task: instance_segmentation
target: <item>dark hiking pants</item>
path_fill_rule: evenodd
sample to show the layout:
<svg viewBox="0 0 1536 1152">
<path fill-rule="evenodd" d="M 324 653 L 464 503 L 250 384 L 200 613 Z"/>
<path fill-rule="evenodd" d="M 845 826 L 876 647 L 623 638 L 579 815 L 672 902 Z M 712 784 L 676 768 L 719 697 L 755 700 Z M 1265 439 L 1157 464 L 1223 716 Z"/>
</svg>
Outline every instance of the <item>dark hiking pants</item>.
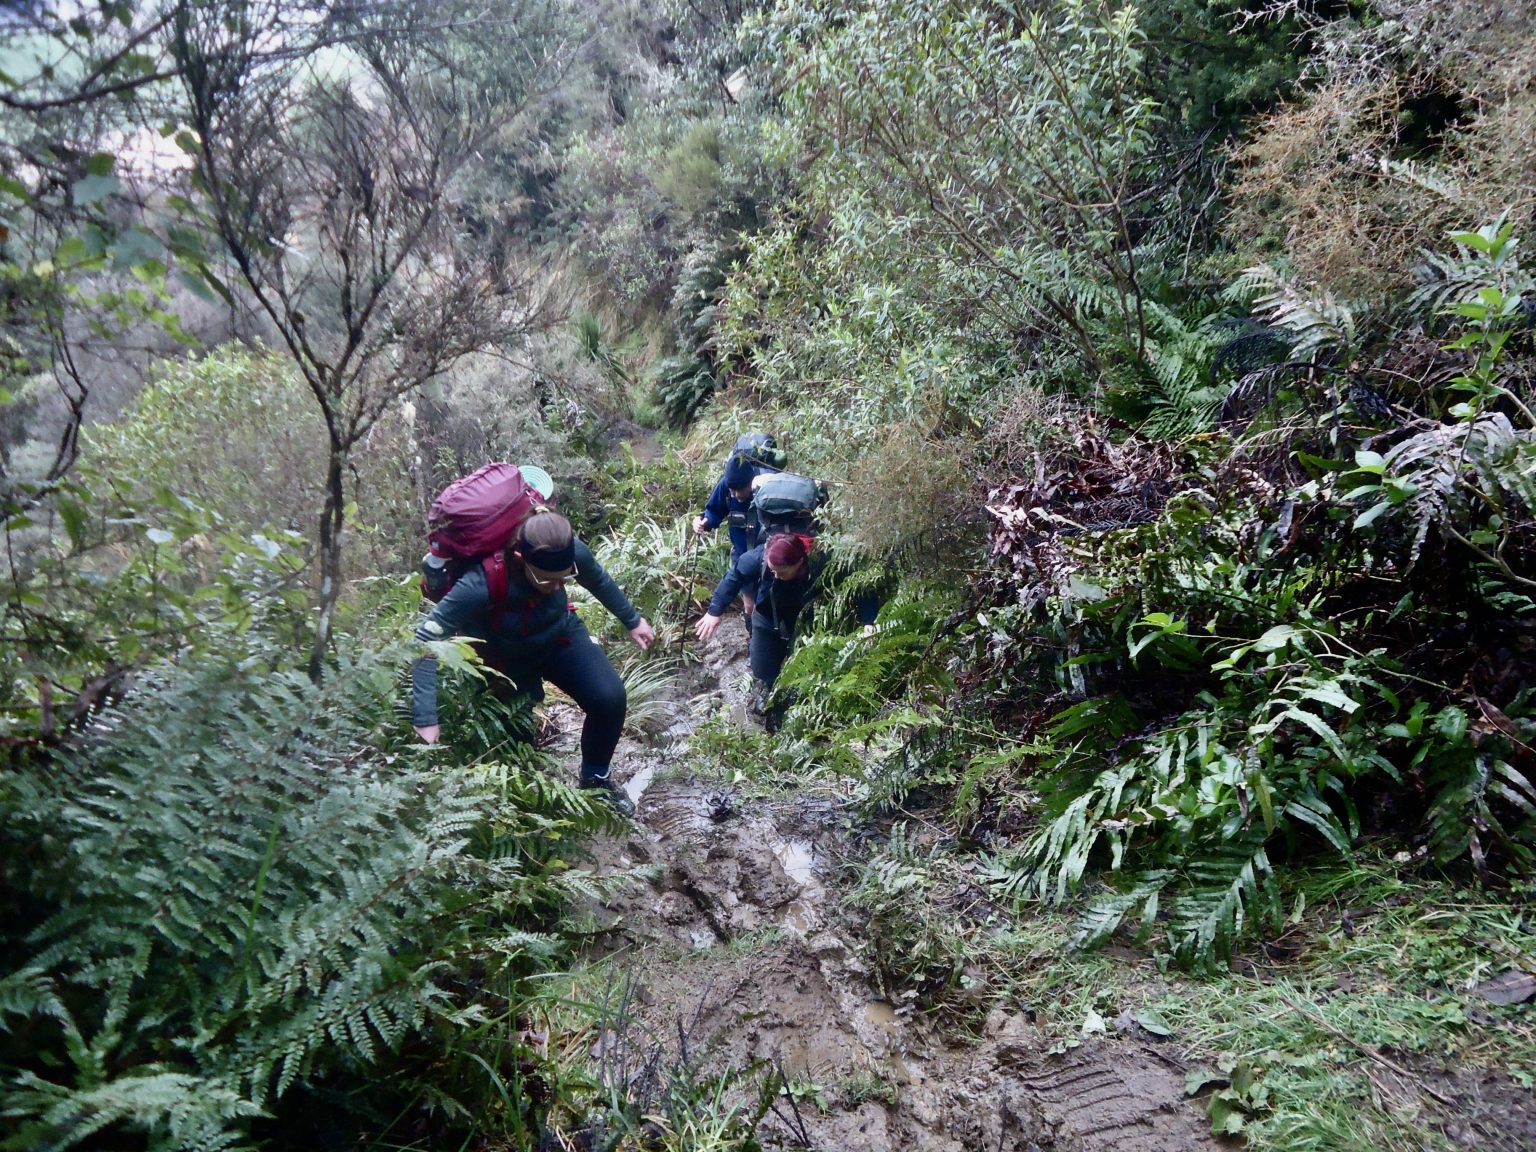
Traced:
<svg viewBox="0 0 1536 1152">
<path fill-rule="evenodd" d="M 592 640 L 582 622 L 573 613 L 563 633 L 555 644 L 541 653 L 521 658 L 518 666 L 507 671 L 519 693 L 536 704 L 544 699 L 543 682 L 548 681 L 570 696 L 586 715 L 580 743 L 583 766 L 604 771 L 609 767 L 624 724 L 627 707 L 626 692 L 622 681 L 605 652 Z"/>
</svg>

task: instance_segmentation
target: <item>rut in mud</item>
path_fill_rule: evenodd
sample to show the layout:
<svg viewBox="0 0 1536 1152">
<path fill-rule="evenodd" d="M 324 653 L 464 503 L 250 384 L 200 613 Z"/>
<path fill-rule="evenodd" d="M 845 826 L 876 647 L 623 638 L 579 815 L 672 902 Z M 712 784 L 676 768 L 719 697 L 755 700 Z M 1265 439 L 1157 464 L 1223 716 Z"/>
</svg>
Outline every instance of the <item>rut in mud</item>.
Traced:
<svg viewBox="0 0 1536 1152">
<path fill-rule="evenodd" d="M 621 745 L 615 771 L 639 806 L 633 835 L 596 846 L 599 872 L 646 866 L 654 879 L 593 912 L 602 928 L 602 953 L 620 975 L 622 1006 L 593 1055 L 607 1075 L 629 1077 L 682 1061 L 705 1076 L 753 1065 L 778 1067 L 797 1090 L 766 1119 L 760 1133 L 765 1146 L 806 1147 L 832 1152 L 993 1152 L 1127 1148 L 1156 1152 L 1217 1148 L 1201 1109 L 1184 1098 L 1185 1070 L 1177 1052 L 1153 1039 L 1099 1038 L 1054 1056 L 1021 1007 L 1000 1006 L 968 1023 L 969 1038 L 885 998 L 876 989 L 866 959 L 881 942 L 861 939 L 857 920 L 839 910 L 834 874 L 853 850 L 835 799 L 803 796 L 745 803 L 726 781 L 680 775 L 690 737 L 701 719 L 721 711 L 747 724 L 745 635 L 733 615 L 679 683 L 673 723 L 651 741 Z M 573 731 L 579 717 L 572 713 L 561 726 Z"/>
</svg>

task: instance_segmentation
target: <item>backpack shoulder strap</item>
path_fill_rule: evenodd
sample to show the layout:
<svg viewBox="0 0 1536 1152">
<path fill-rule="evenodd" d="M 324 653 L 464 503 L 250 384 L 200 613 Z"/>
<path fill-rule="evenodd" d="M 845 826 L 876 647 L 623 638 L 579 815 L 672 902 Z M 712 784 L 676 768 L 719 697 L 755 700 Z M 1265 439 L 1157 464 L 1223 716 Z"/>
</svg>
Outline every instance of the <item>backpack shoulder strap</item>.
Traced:
<svg viewBox="0 0 1536 1152">
<path fill-rule="evenodd" d="M 482 566 L 486 579 L 488 591 L 492 605 L 495 606 L 506 600 L 509 587 L 509 580 L 506 564 L 504 550 L 499 549 L 483 557 Z"/>
</svg>

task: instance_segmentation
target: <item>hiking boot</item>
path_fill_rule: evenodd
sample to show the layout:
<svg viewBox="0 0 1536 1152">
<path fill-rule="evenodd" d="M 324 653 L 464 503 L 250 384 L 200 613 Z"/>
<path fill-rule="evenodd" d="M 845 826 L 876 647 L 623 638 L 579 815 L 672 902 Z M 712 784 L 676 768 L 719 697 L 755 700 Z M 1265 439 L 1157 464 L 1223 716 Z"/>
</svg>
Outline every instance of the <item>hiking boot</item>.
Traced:
<svg viewBox="0 0 1536 1152">
<path fill-rule="evenodd" d="M 748 711 L 752 715 L 760 719 L 766 715 L 770 690 L 761 680 L 754 678 L 747 702 Z"/>
<path fill-rule="evenodd" d="M 601 790 L 604 798 L 619 815 L 628 818 L 635 816 L 636 806 L 620 786 L 612 780 L 609 771 L 605 769 L 600 774 L 583 766 L 580 778 L 580 787 L 585 790 Z"/>
</svg>

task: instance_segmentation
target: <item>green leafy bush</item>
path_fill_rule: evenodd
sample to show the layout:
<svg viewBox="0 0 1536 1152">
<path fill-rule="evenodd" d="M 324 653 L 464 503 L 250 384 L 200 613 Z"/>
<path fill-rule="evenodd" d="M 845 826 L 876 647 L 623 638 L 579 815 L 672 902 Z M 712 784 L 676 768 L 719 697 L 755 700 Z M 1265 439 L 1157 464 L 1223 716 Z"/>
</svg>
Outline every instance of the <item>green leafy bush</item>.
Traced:
<svg viewBox="0 0 1536 1152">
<path fill-rule="evenodd" d="M 88 725 L 95 710 L 120 695 L 138 669 L 177 654 L 184 659 L 254 630 L 303 646 L 307 619 L 302 542 L 297 533 L 277 530 L 249 533 L 232 530 L 216 512 L 163 488 L 121 499 L 107 481 L 85 469 L 79 478 L 52 486 L 49 500 L 29 514 L 8 516 L 3 531 L 14 564 L 6 598 L 0 604 L 0 729 L 21 744 L 52 743 Z"/>
<path fill-rule="evenodd" d="M 592 801 L 574 790 L 504 767 L 494 773 L 431 769 L 410 756 L 376 750 L 398 693 L 398 656 L 343 658 L 324 689 L 316 689 L 284 653 L 250 642 L 176 666 L 155 666 L 127 701 L 103 713 L 87 740 L 51 761 L 8 776 L 0 795 L 6 833 L 4 881 L 13 915 L 5 929 L 11 963 L 4 979 L 4 1107 L 16 1147 L 71 1147 L 105 1131 L 159 1148 L 222 1147 L 244 1140 L 257 1114 L 281 1127 L 297 1089 L 353 1092 L 360 1125 L 377 1100 L 409 1101 L 422 1043 L 452 1046 L 464 966 L 471 958 L 489 972 L 528 973 L 559 949 L 559 939 L 539 932 L 558 923 L 559 891 L 547 874 L 563 842 L 605 822 Z M 466 1079 L 458 1114 L 473 1111 L 475 1083 Z"/>
<path fill-rule="evenodd" d="M 1017 760 L 1044 799 L 1039 826 L 994 863 L 991 879 L 1006 893 L 1064 902 L 1095 873 L 1106 883 L 1085 910 L 1080 943 L 1097 943 L 1134 919 L 1183 962 L 1200 968 L 1228 955 L 1242 935 L 1280 927 L 1276 860 L 1319 846 L 1345 857 L 1372 827 L 1420 838 L 1443 867 L 1465 857 L 1481 872 L 1528 869 L 1536 830 L 1536 788 L 1518 753 L 1534 723 L 1519 657 L 1503 638 L 1530 634 L 1536 512 L 1525 479 L 1530 420 L 1500 358 L 1522 320 L 1518 271 L 1507 259 L 1508 233 L 1495 229 L 1462 236 L 1466 260 L 1487 262 L 1449 307 L 1475 326 L 1446 349 L 1471 363 L 1446 383 L 1426 404 L 1453 422 L 1425 418 L 1375 435 L 1385 450 L 1359 450 L 1353 466 L 1297 450 L 1310 474 L 1265 451 L 1280 435 L 1315 448 L 1341 436 L 1333 389 L 1299 391 L 1294 403 L 1317 420 L 1258 426 L 1235 453 L 1212 441 L 1182 459 L 1131 439 L 1114 445 L 1088 432 L 1061 438 L 1039 459 L 1033 480 L 993 494 L 993 551 L 1001 573 L 974 647 L 978 667 L 989 667 L 995 707 L 1043 747 Z"/>
</svg>

